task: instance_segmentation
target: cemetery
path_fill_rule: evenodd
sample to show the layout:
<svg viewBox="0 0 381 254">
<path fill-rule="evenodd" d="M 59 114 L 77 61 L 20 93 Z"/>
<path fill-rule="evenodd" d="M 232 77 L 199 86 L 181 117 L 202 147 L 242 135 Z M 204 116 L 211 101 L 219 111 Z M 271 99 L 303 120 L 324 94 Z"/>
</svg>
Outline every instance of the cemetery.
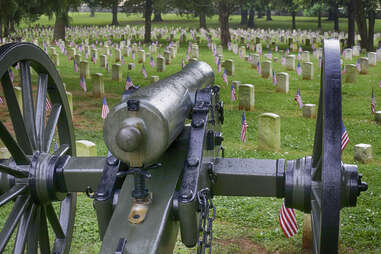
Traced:
<svg viewBox="0 0 381 254">
<path fill-rule="evenodd" d="M 378 103 L 381 90 L 381 21 L 376 19 L 372 50 L 364 48 L 360 32 L 354 32 L 353 45 L 349 46 L 345 18 L 339 18 L 340 31 L 332 31 L 332 21 L 324 21 L 320 31 L 311 27 L 312 17 L 297 17 L 297 30 L 290 27 L 291 17 L 273 15 L 271 22 L 256 17 L 256 27 L 248 28 L 239 24 L 239 15 L 230 15 L 230 39 L 225 44 L 217 16 L 208 16 L 208 28 L 198 28 L 198 17 L 182 17 L 172 13 L 163 15 L 164 22 L 152 23 L 148 43 L 145 19 L 139 14 L 119 15 L 119 25 L 110 25 L 111 13 L 97 12 L 91 19 L 88 12 L 70 12 L 70 25 L 66 25 L 64 38 L 57 38 L 53 20 L 44 15 L 35 21 L 24 20 L 6 36 L 0 36 L 0 253 L 298 253 L 381 253 L 381 110 Z"/>
</svg>

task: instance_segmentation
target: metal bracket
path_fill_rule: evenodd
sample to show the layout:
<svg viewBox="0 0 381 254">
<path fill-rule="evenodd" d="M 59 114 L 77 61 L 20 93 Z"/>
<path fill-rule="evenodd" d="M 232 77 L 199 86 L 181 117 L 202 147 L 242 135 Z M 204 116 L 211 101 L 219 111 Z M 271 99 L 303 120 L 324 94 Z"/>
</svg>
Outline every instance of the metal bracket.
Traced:
<svg viewBox="0 0 381 254">
<path fill-rule="evenodd" d="M 136 199 L 133 199 L 133 204 L 130 211 L 129 216 L 129 222 L 133 224 L 138 224 L 143 222 L 148 212 L 149 208 L 149 206 L 152 202 L 152 192 L 150 192 L 148 197 L 144 201 Z"/>
</svg>

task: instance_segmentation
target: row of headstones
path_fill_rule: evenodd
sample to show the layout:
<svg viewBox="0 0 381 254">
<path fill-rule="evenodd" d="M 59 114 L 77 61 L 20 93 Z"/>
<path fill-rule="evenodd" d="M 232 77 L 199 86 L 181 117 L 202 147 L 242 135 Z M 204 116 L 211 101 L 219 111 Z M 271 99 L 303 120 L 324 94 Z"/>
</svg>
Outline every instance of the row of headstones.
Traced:
<svg viewBox="0 0 381 254">
<path fill-rule="evenodd" d="M 352 61 L 353 56 L 359 57 L 361 52 L 361 50 L 360 46 L 353 46 L 353 48 L 348 48 L 343 50 L 343 56 L 344 60 L 348 60 Z M 368 56 L 370 64 L 374 64 L 375 66 L 376 61 L 381 61 L 381 49 L 379 49 L 375 52 L 368 52 Z"/>
<path fill-rule="evenodd" d="M 255 96 L 254 85 L 250 84 L 241 84 L 240 81 L 233 81 L 232 83 L 238 91 L 238 99 L 239 103 L 238 108 L 239 110 L 250 111 L 254 111 L 255 100 Z M 281 77 L 278 82 L 277 91 L 287 93 L 289 88 L 288 81 L 288 73 L 279 73 L 278 76 Z M 316 104 L 304 104 L 303 109 L 303 114 L 302 112 L 303 117 L 308 118 L 316 118 Z"/>
<path fill-rule="evenodd" d="M 258 122 L 258 137 L 257 141 L 259 150 L 264 150 L 268 151 L 279 152 L 281 144 L 280 139 L 280 119 L 279 115 L 272 113 L 264 113 L 259 115 Z M 369 163 L 372 159 L 372 146 L 368 144 L 358 144 L 354 146 L 354 159 L 363 163 Z"/>
</svg>

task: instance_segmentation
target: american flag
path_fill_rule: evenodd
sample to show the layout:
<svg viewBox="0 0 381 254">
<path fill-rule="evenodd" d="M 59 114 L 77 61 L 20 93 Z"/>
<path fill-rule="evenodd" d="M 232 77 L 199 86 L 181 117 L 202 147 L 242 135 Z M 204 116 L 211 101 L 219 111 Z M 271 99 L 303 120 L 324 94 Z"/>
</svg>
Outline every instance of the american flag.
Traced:
<svg viewBox="0 0 381 254">
<path fill-rule="evenodd" d="M 275 48 L 275 52 L 278 52 L 278 46 L 276 44 Z"/>
<path fill-rule="evenodd" d="M 341 149 L 342 153 L 343 151 L 349 142 L 349 137 L 343 122 L 342 120 L 342 129 L 341 144 Z"/>
<path fill-rule="evenodd" d="M 102 119 L 105 119 L 106 118 L 108 113 L 109 113 L 109 110 L 106 100 L 105 96 L 103 99 L 102 111 L 101 115 Z"/>
<path fill-rule="evenodd" d="M 155 67 L 155 64 L 154 59 L 151 55 L 150 60 L 150 65 L 153 67 Z"/>
<path fill-rule="evenodd" d="M 45 111 L 50 111 L 52 108 L 52 106 L 47 96 L 46 98 Z"/>
<path fill-rule="evenodd" d="M 301 66 L 299 61 L 296 68 L 297 75 L 299 75 L 299 77 L 302 73 L 302 71 Z"/>
<path fill-rule="evenodd" d="M 285 207 L 285 203 L 283 200 L 282 204 L 279 217 L 280 225 L 283 232 L 287 239 L 288 238 L 289 238 L 296 234 L 298 231 L 298 227 L 294 210 L 291 208 L 287 208 Z"/>
<path fill-rule="evenodd" d="M 131 57 L 134 61 L 135 57 L 135 51 L 133 49 L 131 56 Z"/>
<path fill-rule="evenodd" d="M 226 69 L 225 69 L 222 76 L 225 83 L 228 84 L 228 81 Z"/>
<path fill-rule="evenodd" d="M 374 90 L 372 89 L 371 104 L 371 112 L 372 114 L 375 113 L 375 101 Z"/>
<path fill-rule="evenodd" d="M 300 62 L 301 59 L 301 55 L 302 54 L 298 53 L 297 58 Z"/>
<path fill-rule="evenodd" d="M 241 133 L 240 137 L 242 142 L 245 142 L 246 140 L 246 133 L 248 126 L 245 116 L 245 112 L 243 112 L 242 117 L 241 129 Z"/>
<path fill-rule="evenodd" d="M 231 101 L 235 101 L 236 99 L 236 91 L 234 85 L 235 84 L 232 84 L 231 89 Z"/>
<path fill-rule="evenodd" d="M 301 53 L 302 51 L 302 47 L 300 45 L 299 48 L 298 52 Z"/>
<path fill-rule="evenodd" d="M 129 74 L 127 74 L 126 82 L 125 86 L 125 90 L 128 90 L 129 88 L 134 86 L 133 83 L 130 78 Z"/>
<path fill-rule="evenodd" d="M 260 75 L 261 73 L 261 66 L 259 60 L 257 63 L 257 71 Z"/>
<path fill-rule="evenodd" d="M 8 71 L 11 82 L 13 83 L 14 79 L 14 74 L 11 68 L 9 68 Z"/>
<path fill-rule="evenodd" d="M 221 72 L 221 62 L 219 56 L 218 58 L 217 67 L 217 71 L 220 72 Z"/>
<path fill-rule="evenodd" d="M 283 56 L 282 56 L 281 60 L 281 64 L 283 67 L 286 63 L 286 58 Z"/>
<path fill-rule="evenodd" d="M 75 59 L 74 60 L 74 72 L 78 72 L 78 65 Z"/>
<path fill-rule="evenodd" d="M 4 100 L 2 96 L 0 96 L 0 104 L 4 104 Z"/>
<path fill-rule="evenodd" d="M 301 108 L 304 106 L 304 105 L 302 101 L 301 95 L 300 92 L 300 88 L 298 88 L 297 92 L 294 98 L 294 99 L 298 104 L 300 109 Z"/>
<path fill-rule="evenodd" d="M 143 63 L 142 70 L 141 71 L 145 79 L 146 78 L 148 77 L 144 64 Z"/>
<path fill-rule="evenodd" d="M 182 70 L 185 66 L 185 62 L 183 57 L 182 60 Z"/>
<path fill-rule="evenodd" d="M 80 83 L 80 85 L 84 91 L 85 93 L 87 91 L 86 82 L 84 76 L 81 76 Z"/>
<path fill-rule="evenodd" d="M 273 85 L 275 86 L 277 83 L 277 78 L 275 73 L 273 70 Z"/>
<path fill-rule="evenodd" d="M 89 56 L 88 51 L 86 51 L 85 56 L 86 59 L 88 59 L 88 54 Z M 70 57 L 69 60 L 71 60 Z"/>
<path fill-rule="evenodd" d="M 356 66 L 359 72 L 361 72 L 361 68 L 360 61 L 361 60 L 357 59 L 356 64 Z"/>
<path fill-rule="evenodd" d="M 219 59 L 219 57 L 217 56 L 215 56 L 215 63 L 217 66 Z"/>
<path fill-rule="evenodd" d="M 228 50 L 231 51 L 231 43 L 229 41 L 227 45 L 228 46 Z"/>
</svg>

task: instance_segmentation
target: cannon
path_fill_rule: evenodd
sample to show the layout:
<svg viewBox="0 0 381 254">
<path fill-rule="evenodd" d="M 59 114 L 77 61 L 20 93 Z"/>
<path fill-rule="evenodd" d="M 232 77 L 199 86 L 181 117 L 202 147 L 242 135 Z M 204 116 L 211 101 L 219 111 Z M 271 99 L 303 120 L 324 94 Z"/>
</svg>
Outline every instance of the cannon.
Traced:
<svg viewBox="0 0 381 254">
<path fill-rule="evenodd" d="M 179 230 L 183 243 L 188 247 L 197 246 L 197 253 L 212 253 L 212 223 L 216 212 L 212 199 L 215 195 L 234 196 L 252 196 L 284 198 L 286 206 L 311 214 L 312 224 L 314 253 L 338 253 L 338 243 L 340 211 L 343 207 L 355 206 L 360 192 L 367 190 L 367 184 L 362 182 L 356 166 L 341 163 L 341 81 L 339 41 L 335 40 L 325 40 L 324 45 L 319 106 L 313 150 L 313 155 L 295 160 L 277 160 L 225 158 L 221 128 L 224 121 L 223 103 L 219 97 L 220 88 L 214 84 L 214 75 L 210 66 L 204 62 L 192 61 L 181 71 L 167 78 L 128 94 L 109 112 L 104 125 L 104 141 L 110 152 L 107 157 L 76 157 L 74 131 L 69 106 L 61 78 L 48 56 L 37 46 L 27 43 L 13 43 L 0 46 L 0 71 L 1 83 L 9 114 L 10 121 L 2 119 L 0 123 L 0 138 L 11 154 L 11 158 L 0 160 L 0 208 L 7 204 L 12 206 L 0 234 L 0 252 L 13 249 L 13 253 L 46 253 L 65 254 L 70 252 L 76 205 L 76 192 L 85 192 L 94 202 L 102 245 L 100 253 L 172 253 Z M 20 68 L 23 106 L 19 106 L 7 69 L 17 64 Z M 36 89 L 32 89 L 31 68 L 37 73 L 38 84 Z M 48 116 L 44 104 L 48 95 L 53 106 Z M 57 149 L 53 149 L 52 143 L 54 136 L 59 140 Z M 49 239 L 48 223 L 52 229 L 53 247 Z"/>
</svg>

